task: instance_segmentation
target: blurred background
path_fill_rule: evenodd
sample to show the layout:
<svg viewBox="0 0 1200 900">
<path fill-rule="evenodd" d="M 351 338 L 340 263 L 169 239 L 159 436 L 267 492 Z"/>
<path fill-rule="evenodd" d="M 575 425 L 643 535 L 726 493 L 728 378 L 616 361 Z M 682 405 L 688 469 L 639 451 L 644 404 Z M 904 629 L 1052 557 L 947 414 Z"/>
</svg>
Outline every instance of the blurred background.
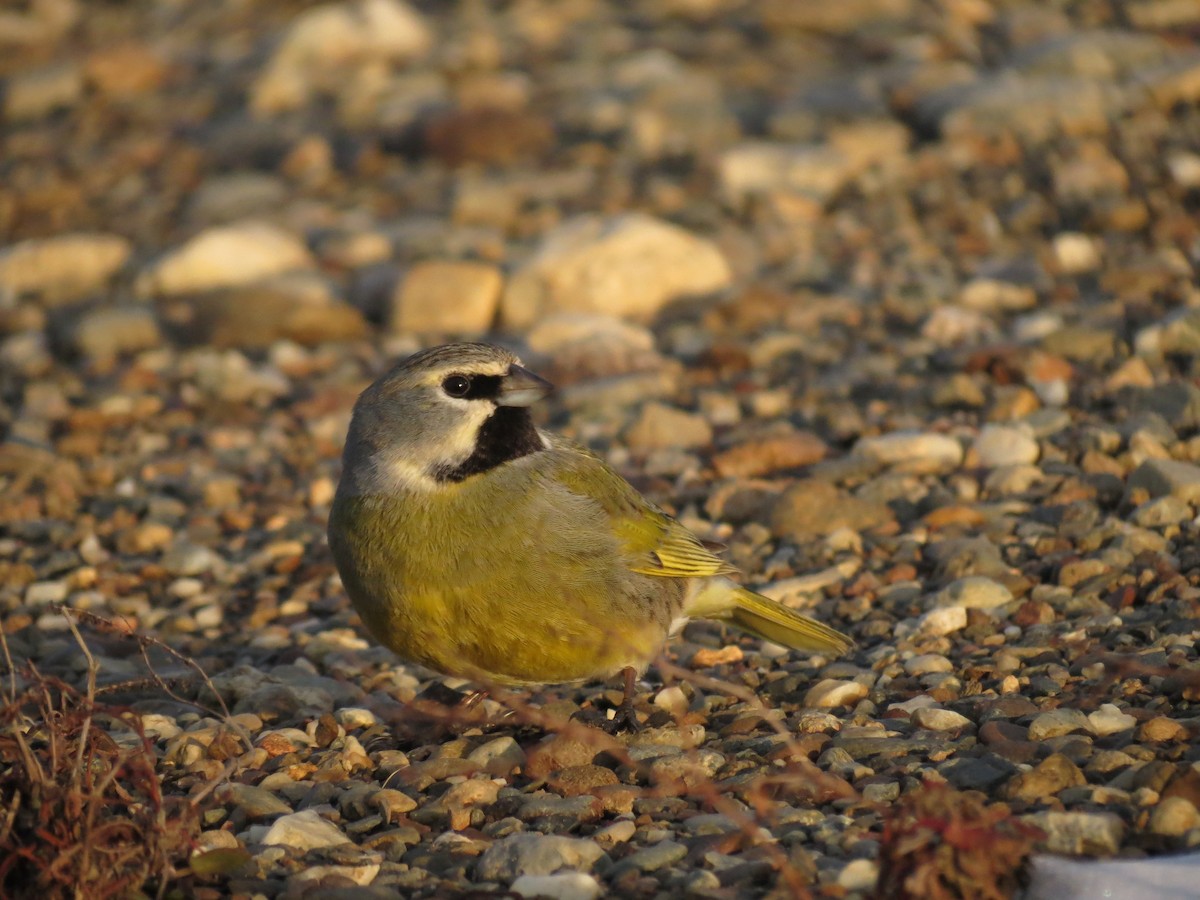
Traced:
<svg viewBox="0 0 1200 900">
<path fill-rule="evenodd" d="M 262 349 L 281 339 L 304 345 L 367 337 L 413 344 L 429 335 L 521 334 L 556 312 L 595 314 L 644 323 L 680 297 L 722 297 L 734 316 L 782 320 L 822 317 L 811 295 L 842 297 L 833 319 L 855 319 L 869 306 L 942 347 L 998 334 L 998 316 L 1022 314 L 1021 335 L 1043 337 L 1086 308 L 1135 330 L 1192 301 L 1198 247 L 1194 212 L 1200 181 L 1196 104 L 1200 91 L 1200 8 L 1188 0 L 842 0 L 683 0 L 413 3 L 367 0 L 340 3 L 29 0 L 0 8 L 0 322 L 7 362 L 20 368 L 41 350 L 99 361 L 167 345 Z M 716 334 L 677 342 L 685 357 L 721 344 Z M 545 349 L 567 338 L 551 333 L 533 341 Z"/>
<path fill-rule="evenodd" d="M 7 521 L 21 524 L 5 549 L 8 602 L 76 597 L 215 637 L 226 613 L 212 592 L 256 569 L 279 560 L 251 556 L 257 547 L 294 561 L 315 552 L 320 565 L 283 581 L 342 604 L 323 549 L 323 526 L 353 397 L 397 356 L 449 338 L 486 336 L 512 344 L 562 389 L 550 412 L 555 425 L 596 448 L 703 533 L 722 529 L 736 564 L 771 579 L 864 553 L 860 530 L 902 536 L 878 552 L 907 560 L 934 586 L 966 570 L 930 561 L 923 515 L 957 528 L 976 529 L 992 515 L 957 506 L 1011 497 L 1039 503 L 1144 499 L 1126 479 L 1148 459 L 1200 460 L 1200 298 L 1194 273 L 1200 256 L 1200 6 L 1185 0 L 1008 0 L 683 0 L 417 3 L 353 0 L 341 3 L 33 0 L 0 8 L 0 400 Z M 1041 579 L 1059 579 L 1053 560 L 1097 548 L 1043 547 L 1033 526 L 991 566 L 1020 595 Z M 171 578 L 200 575 L 202 588 L 178 597 Z M 1187 510 L 1147 513 L 1173 529 Z M 1152 497 L 1178 488 L 1143 476 Z"/>
<path fill-rule="evenodd" d="M 373 884 L 381 896 L 479 896 L 467 882 L 508 885 L 525 864 L 506 847 L 551 854 L 546 872 L 614 860 L 599 876 L 619 896 L 747 896 L 809 883 L 859 897 L 895 875 L 882 817 L 928 779 L 952 786 L 929 802 L 978 822 L 984 794 L 1039 830 L 1038 849 L 1061 854 L 1143 855 L 1200 844 L 1195 742 L 1200 601 L 1200 4 L 1192 0 L 343 0 L 0 0 L 0 634 L 27 683 L 24 661 L 84 691 L 88 658 L 56 602 L 113 620 L 82 620 L 101 690 L 120 685 L 149 742 L 132 741 L 124 711 L 96 719 L 77 693 L 64 747 L 138 747 L 172 802 L 214 791 L 182 838 L 152 852 L 161 885 L 194 845 L 255 859 L 232 893 L 298 896 L 323 877 Z M 797 657 L 706 625 L 690 625 L 667 655 L 716 681 L 652 685 L 641 700 L 663 726 L 636 768 L 519 724 L 444 740 L 407 714 L 415 698 L 444 696 L 441 682 L 364 639 L 329 559 L 324 530 L 351 404 L 397 356 L 449 338 L 483 336 L 507 343 L 562 389 L 539 415 L 593 448 L 700 535 L 722 541 L 751 584 L 853 634 L 859 649 L 839 661 Z M 0 765 L 0 795 L 33 797 L 0 844 L 71 886 L 61 847 L 83 848 L 79 871 L 141 884 L 150 855 L 140 836 L 121 850 L 133 875 L 91 866 L 79 797 L 41 802 L 83 770 L 25 772 Z M 1034 841 L 1029 832 L 1012 858 L 967 848 L 960 866 L 929 850 L 975 891 L 981 864 L 1007 885 Z M 21 696 L 7 674 L 8 757 L 62 686 Z M 188 699 L 210 704 L 181 653 L 197 662 L 233 715 L 177 699 L 156 676 L 193 678 Z M 561 717 L 607 701 L 596 684 L 531 695 Z M 743 687 L 780 711 L 787 749 L 756 707 L 721 684 Z M 297 817 L 322 829 L 310 845 L 266 832 Z M 110 811 L 156 811 L 154 778 L 144 800 L 92 798 Z M 769 825 L 771 842 L 711 812 L 720 808 Z M 726 808 L 702 792 L 719 781 Z"/>
</svg>

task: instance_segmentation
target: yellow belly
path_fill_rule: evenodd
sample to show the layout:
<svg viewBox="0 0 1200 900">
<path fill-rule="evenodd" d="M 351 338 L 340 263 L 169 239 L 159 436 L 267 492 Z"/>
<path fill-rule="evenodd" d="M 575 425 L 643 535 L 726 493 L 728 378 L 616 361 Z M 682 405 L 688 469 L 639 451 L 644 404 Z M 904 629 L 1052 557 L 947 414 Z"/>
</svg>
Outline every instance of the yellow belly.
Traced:
<svg viewBox="0 0 1200 900">
<path fill-rule="evenodd" d="M 426 591 L 407 596 L 401 600 L 409 615 L 372 616 L 373 603 L 358 606 L 374 636 L 406 660 L 413 660 L 443 673 L 504 683 L 560 683 L 607 677 L 629 665 L 642 672 L 665 642 L 666 630 L 653 622 L 583 615 L 568 605 L 548 613 L 543 603 L 523 603 L 517 598 L 500 602 L 448 598 Z"/>
<path fill-rule="evenodd" d="M 564 547 L 552 534 L 535 539 L 516 533 L 502 521 L 482 523 L 469 534 L 437 528 L 436 522 L 463 520 L 442 509 L 437 517 L 409 512 L 382 498 L 358 498 L 335 501 L 330 530 L 330 543 L 348 595 L 372 635 L 403 658 L 447 674 L 506 683 L 556 683 L 606 677 L 629 665 L 642 671 L 658 653 L 679 610 L 682 588 L 676 580 L 635 575 L 624 569 L 612 542 L 573 540 Z"/>
</svg>

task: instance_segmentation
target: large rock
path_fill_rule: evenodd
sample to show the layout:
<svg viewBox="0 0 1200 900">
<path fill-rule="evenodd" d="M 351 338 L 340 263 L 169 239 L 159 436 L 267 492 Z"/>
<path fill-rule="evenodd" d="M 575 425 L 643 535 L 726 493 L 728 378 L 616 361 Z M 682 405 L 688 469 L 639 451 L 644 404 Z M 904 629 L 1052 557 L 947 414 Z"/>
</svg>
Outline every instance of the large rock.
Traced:
<svg viewBox="0 0 1200 900">
<path fill-rule="evenodd" d="M 433 46 L 434 35 L 423 17 L 410 6 L 398 0 L 358 0 L 351 2 L 318 6 L 301 13 L 292 23 L 264 72 L 252 85 L 250 104 L 253 111 L 270 114 L 295 109 L 304 105 L 315 88 L 336 86 L 338 79 L 345 79 L 347 67 L 375 61 L 398 62 L 421 57 Z"/>
<path fill-rule="evenodd" d="M 503 324 L 514 329 L 526 328 L 546 314 L 563 311 L 598 313 L 647 320 L 672 299 L 715 292 L 730 286 L 732 276 L 728 263 L 716 245 L 683 229 L 641 213 L 628 213 L 610 217 L 584 215 L 566 222 L 546 236 L 540 249 L 512 278 L 501 304 Z"/>
<path fill-rule="evenodd" d="M 349 838 L 333 823 L 321 817 L 315 810 L 309 809 L 282 816 L 276 820 L 266 832 L 261 841 L 266 845 L 281 845 L 303 850 L 336 846 L 350 842 Z"/>
<path fill-rule="evenodd" d="M 130 242 L 117 235 L 98 233 L 71 233 L 49 238 L 22 241 L 0 251 L 0 293 L 9 292 L 18 295 L 34 295 L 51 304 L 76 300 L 101 287 L 126 263 L 131 251 Z"/>
<path fill-rule="evenodd" d="M 426 261 L 413 266 L 397 287 L 393 295 L 389 326 L 394 333 L 425 333 L 467 335 L 479 335 L 489 330 L 495 318 L 503 286 L 503 277 L 498 268 L 489 264 L 465 261 Z"/>
<path fill-rule="evenodd" d="M 306 246 L 297 236 L 265 222 L 247 220 L 226 226 L 207 229 L 161 259 L 139 278 L 138 289 L 142 294 L 169 295 L 186 294 L 246 285 L 286 272 L 311 268 L 315 264 Z"/>
</svg>

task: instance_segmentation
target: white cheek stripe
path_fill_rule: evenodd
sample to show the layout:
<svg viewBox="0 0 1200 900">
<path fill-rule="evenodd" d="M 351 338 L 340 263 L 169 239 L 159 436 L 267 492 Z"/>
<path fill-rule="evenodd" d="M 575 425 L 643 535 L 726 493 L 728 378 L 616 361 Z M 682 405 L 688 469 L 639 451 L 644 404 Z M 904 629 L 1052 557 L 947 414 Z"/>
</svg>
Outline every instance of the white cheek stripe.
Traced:
<svg viewBox="0 0 1200 900">
<path fill-rule="evenodd" d="M 377 463 L 376 468 L 381 481 L 398 490 L 409 490 L 432 491 L 437 489 L 439 485 L 435 480 L 419 468 L 402 459 L 394 459 Z"/>
</svg>

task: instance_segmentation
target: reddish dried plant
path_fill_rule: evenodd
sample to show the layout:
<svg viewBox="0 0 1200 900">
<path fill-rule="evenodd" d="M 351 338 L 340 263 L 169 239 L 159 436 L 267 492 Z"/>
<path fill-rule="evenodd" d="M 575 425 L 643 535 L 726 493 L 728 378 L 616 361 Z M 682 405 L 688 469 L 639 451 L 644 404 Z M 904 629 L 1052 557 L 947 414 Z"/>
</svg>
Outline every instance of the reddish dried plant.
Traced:
<svg viewBox="0 0 1200 900">
<path fill-rule="evenodd" d="M 981 900 L 1005 900 L 1015 894 L 1024 881 L 1024 865 L 1042 831 L 1014 817 L 1004 803 L 987 804 L 980 794 L 959 792 L 945 784 L 926 782 L 921 788 L 903 797 L 885 823 L 881 853 L 881 869 L 875 896 L 881 900 L 977 898 Z"/>
<path fill-rule="evenodd" d="M 126 709 L 96 701 L 95 664 L 77 631 L 75 636 L 89 664 L 87 687 L 84 692 L 39 671 L 29 660 L 15 668 L 2 632 L 0 639 L 9 674 L 7 688 L 0 697 L 0 897 L 105 898 L 143 895 L 144 890 L 162 895 L 174 874 L 174 863 L 185 858 L 200 823 L 195 807 L 187 802 L 163 799 L 153 746 L 143 731 L 139 717 Z M 126 736 L 118 743 L 109 732 Z"/>
</svg>

